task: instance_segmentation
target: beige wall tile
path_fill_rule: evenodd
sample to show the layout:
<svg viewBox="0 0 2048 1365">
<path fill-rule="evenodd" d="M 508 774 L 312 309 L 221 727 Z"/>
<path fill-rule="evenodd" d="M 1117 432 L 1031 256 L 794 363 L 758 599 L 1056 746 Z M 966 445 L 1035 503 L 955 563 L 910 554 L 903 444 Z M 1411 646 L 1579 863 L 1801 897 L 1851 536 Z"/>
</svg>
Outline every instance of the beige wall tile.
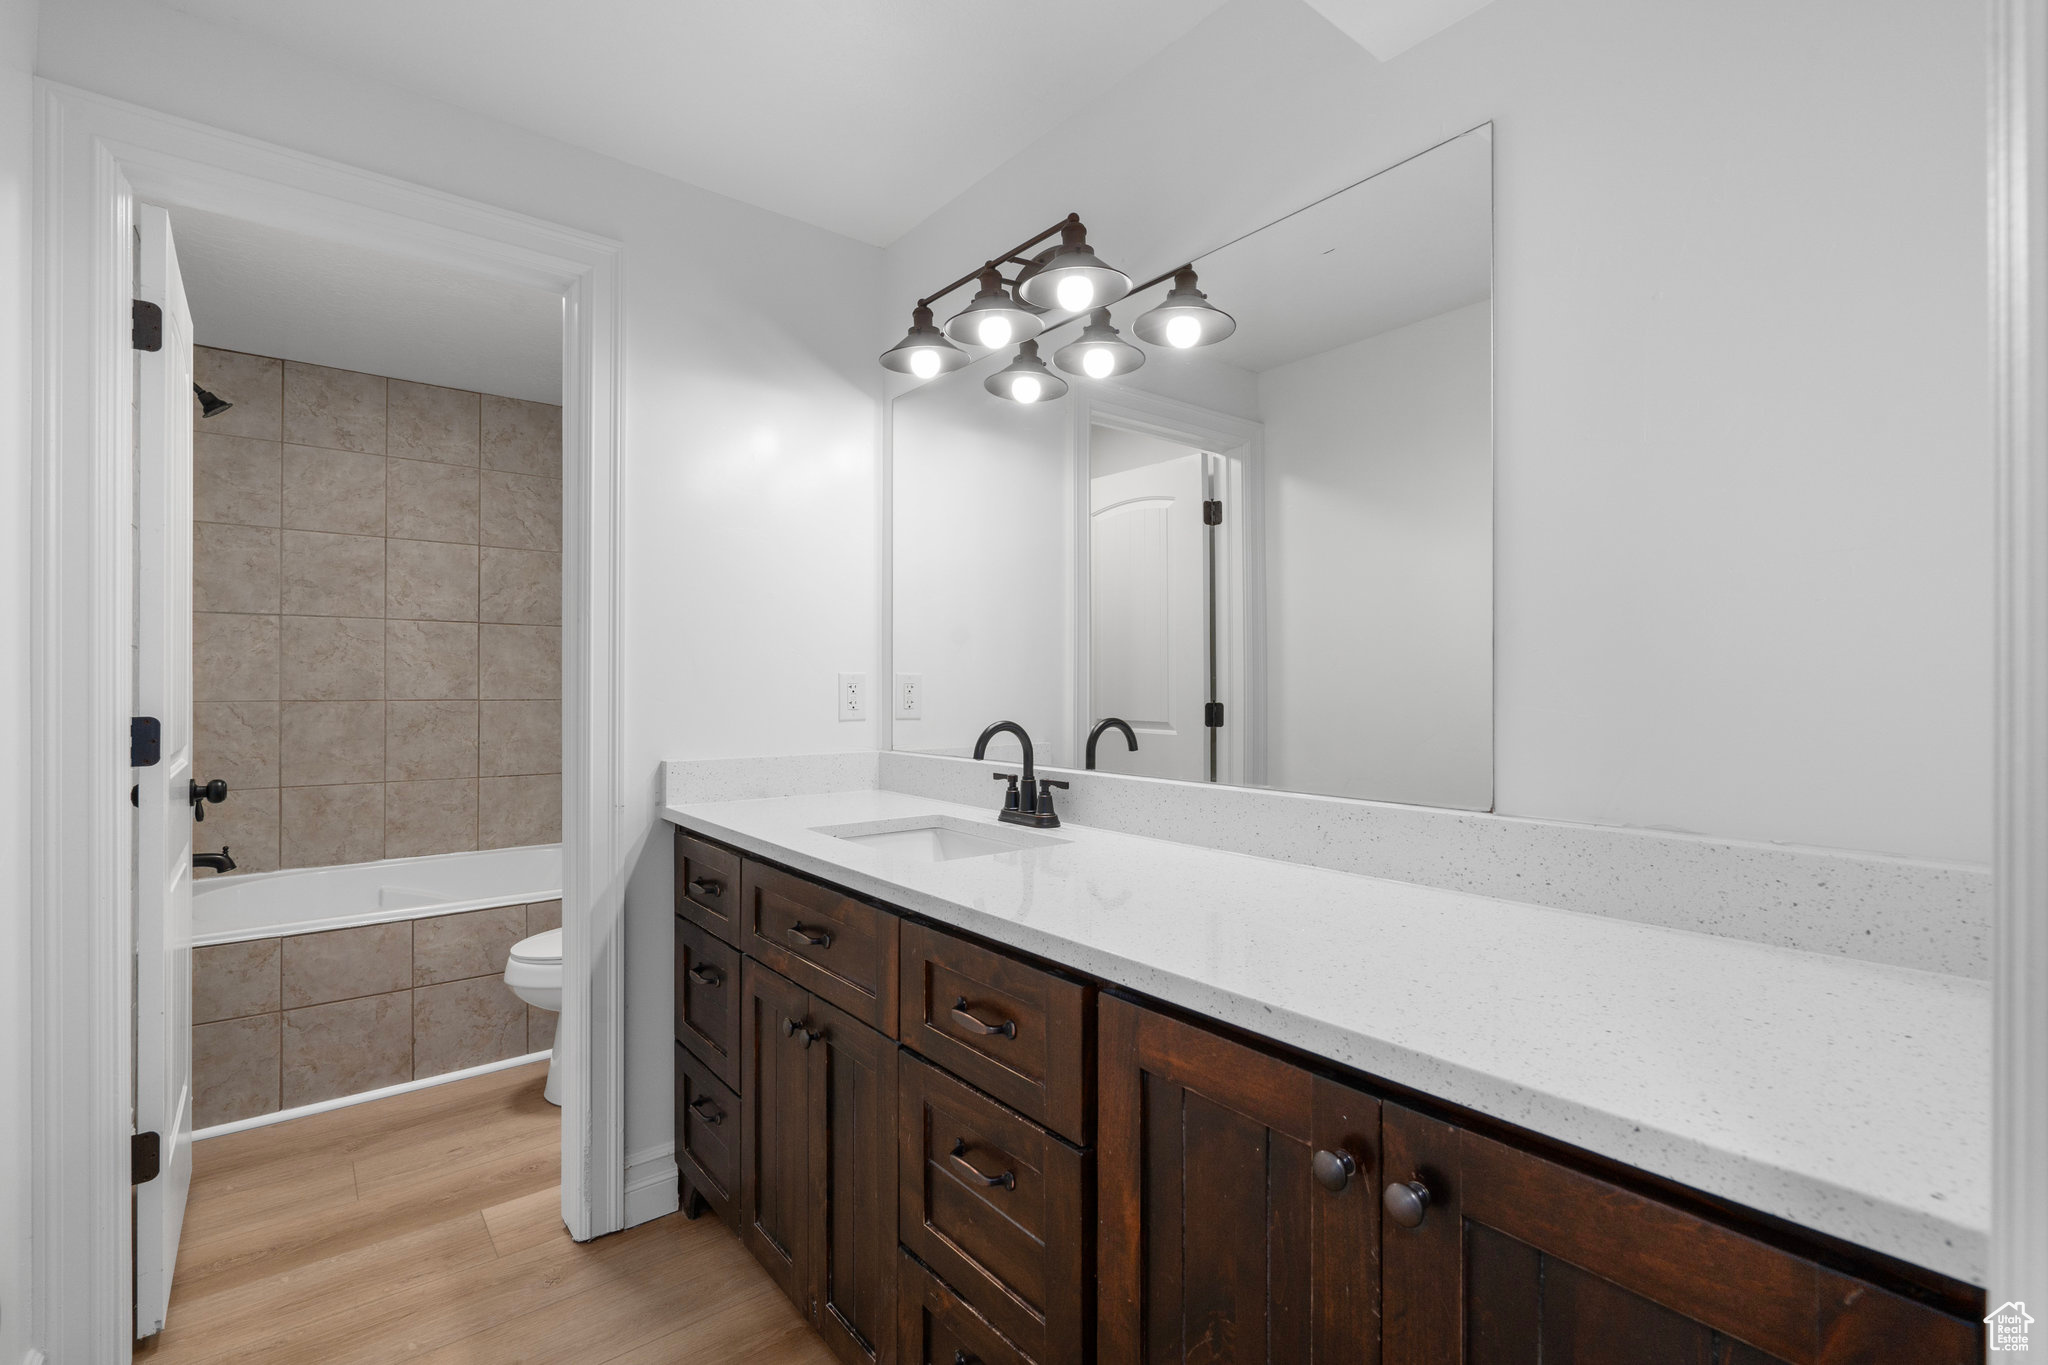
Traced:
<svg viewBox="0 0 2048 1365">
<path fill-rule="evenodd" d="M 478 627 L 471 623 L 427 621 L 386 621 L 386 686 L 390 697 L 416 699 L 474 699 L 478 692 Z"/>
<path fill-rule="evenodd" d="M 561 627 L 488 624 L 479 627 L 479 668 L 480 696 L 491 699 L 550 699 L 562 696 Z"/>
<path fill-rule="evenodd" d="M 413 923 L 409 920 L 286 937 L 282 944 L 282 1004 L 287 1009 L 405 989 L 412 984 Z"/>
<path fill-rule="evenodd" d="M 203 1128 L 277 1111 L 280 1106 L 280 1016 L 273 1013 L 194 1026 L 192 1031 L 193 1057 L 194 1127 Z"/>
<path fill-rule="evenodd" d="M 503 975 L 511 948 L 525 936 L 525 906 L 515 905 L 415 920 L 414 985 L 418 987 L 467 978 Z"/>
<path fill-rule="evenodd" d="M 527 1053 L 538 1052 L 553 1049 L 558 1017 L 556 1012 L 529 1006 L 527 1010 Z"/>
<path fill-rule="evenodd" d="M 218 779 L 228 782 L 232 792 L 247 787 L 261 788 L 278 786 L 279 706 L 274 702 L 265 701 L 199 702 L 194 705 L 194 775 L 202 782 Z"/>
<path fill-rule="evenodd" d="M 560 551 L 562 541 L 562 481 L 486 469 L 481 476 L 481 544 L 535 550 Z"/>
<path fill-rule="evenodd" d="M 196 701 L 277 700 L 279 693 L 280 624 L 278 616 L 199 613 L 194 617 L 194 696 Z"/>
<path fill-rule="evenodd" d="M 366 700 L 384 696 L 385 652 L 385 622 L 379 619 L 320 616 L 284 616 L 281 621 L 280 691 L 283 700 Z"/>
<path fill-rule="evenodd" d="M 395 456 L 472 466 L 479 464 L 480 438 L 480 397 L 475 393 L 393 379 L 389 383 L 389 453 Z"/>
<path fill-rule="evenodd" d="M 480 848 L 493 848 L 555 843 L 561 839 L 561 779 L 559 775 L 483 778 L 479 785 Z"/>
<path fill-rule="evenodd" d="M 560 406 L 484 394 L 481 401 L 482 461 L 485 468 L 558 478 L 562 477 L 562 435 Z"/>
<path fill-rule="evenodd" d="M 280 798 L 280 865 L 286 867 L 329 866 L 377 860 L 384 856 L 384 785 L 370 784 L 284 788 Z"/>
<path fill-rule="evenodd" d="M 195 878 L 273 871 L 280 867 L 279 791 L 274 787 L 234 787 L 231 782 L 231 791 L 223 804 L 209 806 L 204 822 L 195 822 L 193 834 L 196 853 L 228 849 L 237 866 L 232 873 L 218 874 L 203 869 L 195 870 Z"/>
<path fill-rule="evenodd" d="M 384 614 L 385 582 L 385 542 L 379 537 L 287 530 L 283 534 L 283 560 L 284 576 L 283 611 L 290 614 L 341 616 L 368 618 Z"/>
<path fill-rule="evenodd" d="M 383 781 L 385 772 L 385 703 L 377 701 L 287 702 L 281 704 L 280 749 L 280 781 L 286 788 Z"/>
<path fill-rule="evenodd" d="M 478 845 L 478 793 L 475 779 L 397 782 L 387 784 L 385 853 L 387 857 L 412 857 L 474 850 Z"/>
<path fill-rule="evenodd" d="M 417 988 L 413 993 L 415 1068 L 418 1076 L 427 1077 L 524 1054 L 526 1047 L 526 1007 L 497 976 L 485 976 Z"/>
<path fill-rule="evenodd" d="M 290 1010 L 283 1013 L 282 1097 L 284 1107 L 290 1108 L 406 1082 L 414 1078 L 410 990 Z"/>
<path fill-rule="evenodd" d="M 562 926 L 562 901 L 558 899 L 530 904 L 526 907 L 527 925 L 527 936 L 533 936 Z"/>
<path fill-rule="evenodd" d="M 386 532 L 392 538 L 472 544 L 478 543 L 479 509 L 479 475 L 475 468 L 413 460 L 391 460 Z"/>
<path fill-rule="evenodd" d="M 387 702 L 386 733 L 386 781 L 401 782 L 474 777 L 478 775 L 478 709 L 475 701 L 424 700 Z M 395 820 L 395 813 L 387 811 L 387 819 Z"/>
<path fill-rule="evenodd" d="M 387 381 L 383 378 L 350 371 L 287 361 L 284 368 L 284 440 L 293 444 L 382 455 L 386 453 Z"/>
<path fill-rule="evenodd" d="M 479 774 L 490 777 L 561 772 L 561 702 L 551 700 L 497 701 L 482 701 L 479 717 Z"/>
<path fill-rule="evenodd" d="M 201 523 L 194 526 L 194 607 L 196 611 L 259 614 L 278 612 L 280 596 L 280 532 L 273 528 Z"/>
<path fill-rule="evenodd" d="M 477 548 L 473 545 L 389 539 L 387 545 L 388 575 L 385 614 L 390 618 L 454 621 L 477 620 Z"/>
<path fill-rule="evenodd" d="M 292 529 L 375 536 L 384 535 L 387 495 L 387 460 L 380 455 L 287 444 L 282 449 L 282 504 L 283 526 Z"/>
<path fill-rule="evenodd" d="M 561 618 L 561 555 L 554 553 L 487 547 L 480 550 L 478 620 L 493 623 L 560 625 Z"/>
<path fill-rule="evenodd" d="M 194 521 L 274 527 L 281 525 L 281 447 L 277 442 L 198 431 L 194 438 Z"/>
<path fill-rule="evenodd" d="M 233 408 L 212 418 L 195 419 L 195 430 L 202 429 L 208 433 L 278 441 L 282 439 L 282 385 L 283 361 L 206 347 L 194 346 L 194 377 L 197 384 L 233 404 Z"/>
<path fill-rule="evenodd" d="M 269 938 L 194 948 L 193 952 L 193 1023 L 199 1024 L 280 1011 L 281 1007 L 281 939 Z"/>
</svg>

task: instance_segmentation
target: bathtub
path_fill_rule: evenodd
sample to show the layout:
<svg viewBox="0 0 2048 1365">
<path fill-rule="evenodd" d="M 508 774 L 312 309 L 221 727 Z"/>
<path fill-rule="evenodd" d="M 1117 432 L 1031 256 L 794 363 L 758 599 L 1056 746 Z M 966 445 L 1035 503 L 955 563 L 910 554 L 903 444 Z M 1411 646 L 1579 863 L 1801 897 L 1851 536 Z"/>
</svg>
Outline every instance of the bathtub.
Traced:
<svg viewBox="0 0 2048 1365">
<path fill-rule="evenodd" d="M 295 869 L 194 880 L 192 944 L 198 946 L 275 937 L 561 898 L 562 856 L 560 845 L 543 845 L 389 860 L 348 866 Z"/>
</svg>

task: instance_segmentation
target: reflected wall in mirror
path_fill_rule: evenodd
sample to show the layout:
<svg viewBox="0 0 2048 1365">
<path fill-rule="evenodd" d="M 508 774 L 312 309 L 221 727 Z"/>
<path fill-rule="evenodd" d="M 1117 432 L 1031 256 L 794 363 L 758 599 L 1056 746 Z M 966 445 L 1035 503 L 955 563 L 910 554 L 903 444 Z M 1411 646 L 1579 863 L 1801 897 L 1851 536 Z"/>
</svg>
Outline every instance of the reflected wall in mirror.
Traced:
<svg viewBox="0 0 2048 1365">
<path fill-rule="evenodd" d="M 1064 401 L 1022 405 L 990 397 L 981 381 L 1009 358 L 1002 351 L 896 398 L 893 410 L 894 670 L 923 677 L 921 715 L 894 719 L 896 748 L 967 754 L 983 725 L 1006 718 L 1026 726 L 1046 766 L 1082 767 L 1089 733 L 1110 717 L 1127 722 L 1138 748 L 1111 727 L 1095 747 L 1101 770 L 1469 809 L 1491 808 L 1493 780 L 1493 536 L 1491 135 L 1484 127 L 1440 145 L 1198 258 L 1201 289 L 1239 322 L 1231 338 L 1195 351 L 1148 347 L 1142 369 L 1104 382 L 1075 377 Z M 1162 285 L 1117 306 L 1119 324 L 1158 302 Z M 1043 342 L 1048 350 L 1079 330 L 1072 322 Z"/>
</svg>

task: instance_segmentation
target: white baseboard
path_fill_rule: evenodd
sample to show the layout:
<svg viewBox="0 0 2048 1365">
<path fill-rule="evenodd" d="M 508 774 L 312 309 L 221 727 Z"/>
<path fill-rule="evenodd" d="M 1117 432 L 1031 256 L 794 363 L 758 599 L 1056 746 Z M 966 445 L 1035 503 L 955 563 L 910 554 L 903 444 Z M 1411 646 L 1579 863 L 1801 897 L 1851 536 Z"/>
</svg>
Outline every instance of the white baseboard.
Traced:
<svg viewBox="0 0 2048 1365">
<path fill-rule="evenodd" d="M 672 1141 L 627 1156 L 625 1198 L 625 1226 L 632 1227 L 675 1212 L 680 1206 L 680 1180 Z"/>
<path fill-rule="evenodd" d="M 317 1114 L 537 1062 L 548 1061 L 551 1051 L 543 1051 L 355 1094 L 214 1126 L 194 1132 L 193 1141 L 222 1136 Z"/>
</svg>

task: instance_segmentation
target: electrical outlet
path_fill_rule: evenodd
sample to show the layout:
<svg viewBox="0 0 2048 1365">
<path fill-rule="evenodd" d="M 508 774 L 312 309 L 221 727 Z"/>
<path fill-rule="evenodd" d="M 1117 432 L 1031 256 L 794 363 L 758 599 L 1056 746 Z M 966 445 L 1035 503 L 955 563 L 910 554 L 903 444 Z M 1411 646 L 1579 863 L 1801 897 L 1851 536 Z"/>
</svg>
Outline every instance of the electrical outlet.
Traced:
<svg viewBox="0 0 2048 1365">
<path fill-rule="evenodd" d="M 860 721 L 866 719 L 866 675 L 861 673 L 839 673 L 837 685 L 837 714 L 840 721 Z"/>
<path fill-rule="evenodd" d="M 894 718 L 905 720 L 921 719 L 923 694 L 921 674 L 895 674 L 894 707 Z"/>
</svg>

